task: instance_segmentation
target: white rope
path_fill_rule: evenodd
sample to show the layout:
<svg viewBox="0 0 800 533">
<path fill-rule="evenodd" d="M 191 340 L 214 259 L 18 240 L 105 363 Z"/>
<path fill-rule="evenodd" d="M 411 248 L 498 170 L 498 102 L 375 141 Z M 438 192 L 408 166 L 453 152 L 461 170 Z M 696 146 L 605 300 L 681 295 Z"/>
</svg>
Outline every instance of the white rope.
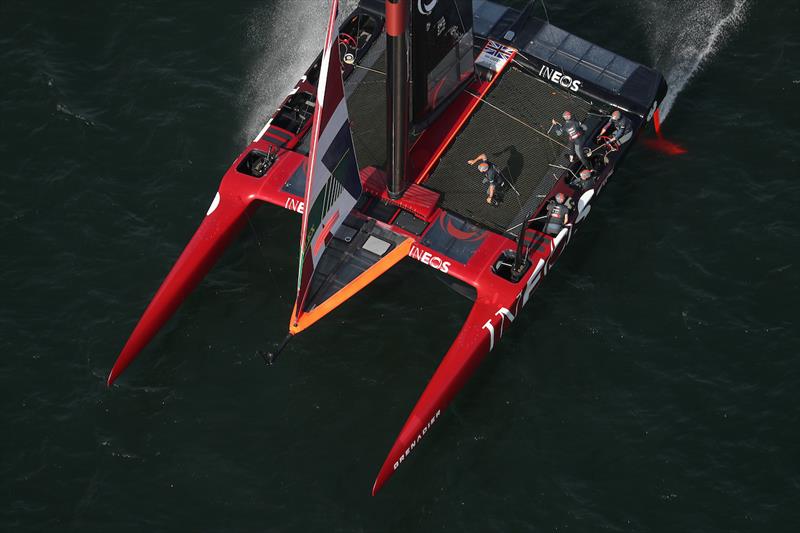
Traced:
<svg viewBox="0 0 800 533">
<path fill-rule="evenodd" d="M 363 66 L 356 63 L 352 63 L 353 68 L 358 68 L 362 69 L 385 76 L 386 74 L 387 73 L 378 70 Z"/>
<path fill-rule="evenodd" d="M 506 229 L 506 232 L 510 232 L 515 229 L 529 222 L 532 222 L 545 219 L 546 217 L 547 219 L 549 215 L 544 215 L 546 216 L 537 217 L 518 224 L 512 227 Z"/>
<path fill-rule="evenodd" d="M 566 148 L 569 147 L 554 139 L 547 134 L 537 129 L 518 118 L 510 114 L 479 96 L 467 90 L 466 93 L 477 99 L 508 117 L 549 140 L 554 143 Z"/>
</svg>

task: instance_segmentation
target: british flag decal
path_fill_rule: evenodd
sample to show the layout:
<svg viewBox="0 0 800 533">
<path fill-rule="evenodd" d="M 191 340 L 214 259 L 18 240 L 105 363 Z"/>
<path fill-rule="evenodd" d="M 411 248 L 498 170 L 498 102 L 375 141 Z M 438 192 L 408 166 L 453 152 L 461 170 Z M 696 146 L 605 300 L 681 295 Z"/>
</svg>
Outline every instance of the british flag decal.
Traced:
<svg viewBox="0 0 800 533">
<path fill-rule="evenodd" d="M 510 61 L 517 50 L 514 48 L 506 46 L 491 40 L 490 39 L 476 60 L 476 64 L 492 71 L 496 73 L 502 71 L 508 62 Z"/>
</svg>

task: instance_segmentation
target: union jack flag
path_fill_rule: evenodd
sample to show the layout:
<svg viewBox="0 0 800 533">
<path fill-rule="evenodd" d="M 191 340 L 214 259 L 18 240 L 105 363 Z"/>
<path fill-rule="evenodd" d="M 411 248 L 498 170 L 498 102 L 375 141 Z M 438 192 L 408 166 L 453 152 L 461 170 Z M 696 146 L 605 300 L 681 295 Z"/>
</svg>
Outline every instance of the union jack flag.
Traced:
<svg viewBox="0 0 800 533">
<path fill-rule="evenodd" d="M 491 40 L 490 39 L 476 60 L 476 64 L 495 72 L 500 72 L 512 57 L 516 51 L 516 49 L 501 44 Z"/>
<path fill-rule="evenodd" d="M 485 49 L 484 48 L 484 52 L 497 58 L 501 60 L 508 61 L 511 57 L 511 56 L 515 51 L 514 49 L 500 44 L 493 41 L 489 40 Z"/>
</svg>

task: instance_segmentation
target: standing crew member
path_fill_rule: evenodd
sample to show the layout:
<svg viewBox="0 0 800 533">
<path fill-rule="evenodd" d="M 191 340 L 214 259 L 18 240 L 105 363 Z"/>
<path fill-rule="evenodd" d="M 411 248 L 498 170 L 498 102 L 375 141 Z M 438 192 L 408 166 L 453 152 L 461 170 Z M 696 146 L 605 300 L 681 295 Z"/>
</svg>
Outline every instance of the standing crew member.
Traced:
<svg viewBox="0 0 800 533">
<path fill-rule="evenodd" d="M 564 125 L 560 124 L 554 119 L 552 119 L 552 124 L 558 126 L 556 130 L 557 135 L 561 135 L 565 130 L 570 142 L 570 152 L 569 156 L 570 162 L 573 162 L 576 155 L 585 168 L 591 169 L 593 168 L 584 151 L 583 146 L 583 135 L 587 128 L 582 122 L 573 119 L 571 111 L 564 111 L 562 116 L 564 120 Z"/>
<path fill-rule="evenodd" d="M 614 149 L 618 149 L 622 143 L 621 139 L 624 135 L 632 130 L 632 125 L 630 119 L 622 114 L 619 110 L 614 110 L 611 115 L 610 119 L 601 130 L 598 139 L 604 135 L 608 129 L 612 131 L 611 136 L 615 142 Z"/>
<path fill-rule="evenodd" d="M 496 206 L 497 202 L 494 197 L 497 186 L 501 185 L 502 179 L 500 169 L 494 163 L 490 162 L 485 154 L 480 154 L 475 158 L 468 161 L 468 164 L 473 165 L 478 164 L 478 169 L 484 176 L 483 182 L 488 184 L 486 202 L 491 205 Z"/>
<path fill-rule="evenodd" d="M 560 192 L 555 195 L 554 201 L 552 199 L 547 206 L 548 216 L 544 229 L 545 233 L 552 235 L 558 235 L 563 228 L 569 221 L 569 209 L 565 203 L 566 196 Z"/>
</svg>

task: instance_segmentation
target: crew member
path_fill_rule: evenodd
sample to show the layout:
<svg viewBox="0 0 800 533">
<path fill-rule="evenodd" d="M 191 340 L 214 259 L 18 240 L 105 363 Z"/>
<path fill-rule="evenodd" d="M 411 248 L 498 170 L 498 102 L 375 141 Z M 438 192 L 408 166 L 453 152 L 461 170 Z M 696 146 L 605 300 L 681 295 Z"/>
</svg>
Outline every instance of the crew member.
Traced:
<svg viewBox="0 0 800 533">
<path fill-rule="evenodd" d="M 475 158 L 468 161 L 468 164 L 473 165 L 478 164 L 478 169 L 484 176 L 483 183 L 488 183 L 486 202 L 491 205 L 496 206 L 497 202 L 494 197 L 497 187 L 501 185 L 502 179 L 501 172 L 498 166 L 488 160 L 486 154 L 480 154 Z"/>
<path fill-rule="evenodd" d="M 571 111 L 564 111 L 562 116 L 564 120 L 564 124 L 559 124 L 554 118 L 551 123 L 557 127 L 556 132 L 558 136 L 566 131 L 570 144 L 569 148 L 570 150 L 569 158 L 570 162 L 574 161 L 576 155 L 585 168 L 592 169 L 592 164 L 586 156 L 583 146 L 583 135 L 587 128 L 583 123 L 578 120 L 573 119 Z"/>
<path fill-rule="evenodd" d="M 552 235 L 558 235 L 563 228 L 569 221 L 569 209 L 565 202 L 566 198 L 564 194 L 560 192 L 555 195 L 554 199 L 550 201 L 547 207 L 548 214 L 544 229 L 545 233 Z"/>
<path fill-rule="evenodd" d="M 611 130 L 611 137 L 614 139 L 613 148 L 618 149 L 622 142 L 621 139 L 624 135 L 632 130 L 632 125 L 630 119 L 622 114 L 619 110 L 614 110 L 611 115 L 609 120 L 601 130 L 598 138 L 598 142 L 602 136 L 604 136 L 607 131 Z"/>
<path fill-rule="evenodd" d="M 585 191 L 593 188 L 595 180 L 594 171 L 587 169 L 583 169 L 579 174 L 579 178 L 576 183 L 577 187 L 582 191 Z"/>
</svg>

